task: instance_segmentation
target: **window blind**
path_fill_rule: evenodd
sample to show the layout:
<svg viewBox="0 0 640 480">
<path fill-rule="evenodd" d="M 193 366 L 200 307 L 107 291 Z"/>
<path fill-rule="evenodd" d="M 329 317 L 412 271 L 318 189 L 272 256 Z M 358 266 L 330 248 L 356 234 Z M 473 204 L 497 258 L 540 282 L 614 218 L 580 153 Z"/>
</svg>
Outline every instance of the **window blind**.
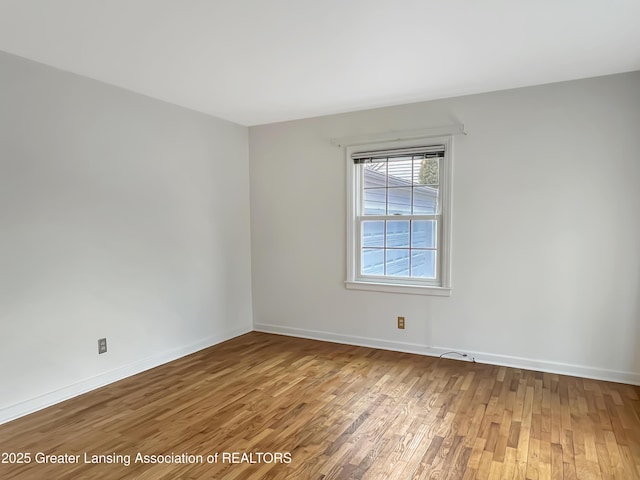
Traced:
<svg viewBox="0 0 640 480">
<path fill-rule="evenodd" d="M 444 157 L 445 148 L 444 145 L 433 145 L 432 146 L 414 147 L 401 149 L 355 152 L 351 156 L 355 164 L 405 160 L 408 158 L 431 158 Z"/>
</svg>

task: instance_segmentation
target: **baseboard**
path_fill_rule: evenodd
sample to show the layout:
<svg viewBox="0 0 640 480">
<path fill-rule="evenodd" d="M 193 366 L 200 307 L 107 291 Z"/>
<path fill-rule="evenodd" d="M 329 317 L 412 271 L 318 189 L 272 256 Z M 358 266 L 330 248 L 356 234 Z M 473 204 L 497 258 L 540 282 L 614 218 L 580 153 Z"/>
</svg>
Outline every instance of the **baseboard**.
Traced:
<svg viewBox="0 0 640 480">
<path fill-rule="evenodd" d="M 469 359 L 473 358 L 476 362 L 480 363 L 538 371 L 635 385 L 640 385 L 640 373 L 611 370 L 544 360 L 538 360 L 520 357 L 468 351 L 464 350 Z M 405 342 L 396 342 L 380 339 L 339 334 L 329 332 L 266 324 L 254 324 L 254 330 L 256 331 L 338 343 L 433 356 L 437 356 L 459 349 L 428 346 Z"/>
<path fill-rule="evenodd" d="M 246 333 L 250 332 L 252 328 L 244 328 L 228 331 L 223 334 L 212 336 L 199 342 L 165 351 L 138 361 L 61 388 L 7 407 L 0 409 L 0 425 L 10 421 L 56 404 L 104 386 L 175 360 Z"/>
</svg>

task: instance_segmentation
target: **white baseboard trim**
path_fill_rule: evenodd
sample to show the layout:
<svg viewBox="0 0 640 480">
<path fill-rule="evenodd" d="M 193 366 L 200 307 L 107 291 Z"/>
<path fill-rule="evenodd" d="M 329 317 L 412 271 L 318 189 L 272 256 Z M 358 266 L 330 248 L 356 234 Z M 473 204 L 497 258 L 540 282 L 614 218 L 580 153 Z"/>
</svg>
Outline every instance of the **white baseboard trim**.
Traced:
<svg viewBox="0 0 640 480">
<path fill-rule="evenodd" d="M 199 342 L 165 351 L 135 362 L 44 394 L 4 408 L 0 409 L 0 425 L 29 414 L 110 384 L 183 357 L 249 332 L 252 328 L 242 328 L 228 331 L 222 334 L 209 337 Z"/>
<path fill-rule="evenodd" d="M 474 358 L 476 362 L 481 363 L 558 374 L 636 385 L 640 385 L 640 373 L 611 370 L 558 362 L 503 355 L 469 351 L 464 351 L 470 358 Z M 446 352 L 459 351 L 459 349 L 428 346 L 413 343 L 401 342 L 396 342 L 380 339 L 339 334 L 328 332 L 260 323 L 253 326 L 256 331 L 345 344 L 431 356 L 439 356 Z"/>
</svg>

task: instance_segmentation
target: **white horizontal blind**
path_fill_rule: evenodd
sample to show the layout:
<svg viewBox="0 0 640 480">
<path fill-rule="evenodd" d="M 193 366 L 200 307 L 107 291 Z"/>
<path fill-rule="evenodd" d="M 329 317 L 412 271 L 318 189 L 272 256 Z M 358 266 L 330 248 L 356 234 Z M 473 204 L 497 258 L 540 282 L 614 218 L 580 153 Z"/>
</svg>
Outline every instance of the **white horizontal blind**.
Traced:
<svg viewBox="0 0 640 480">
<path fill-rule="evenodd" d="M 430 146 L 418 147 L 390 150 L 354 152 L 351 156 L 355 164 L 368 163 L 373 163 L 398 160 L 403 160 L 407 157 L 418 158 L 429 158 L 444 157 L 445 148 L 444 145 L 434 145 Z"/>
</svg>

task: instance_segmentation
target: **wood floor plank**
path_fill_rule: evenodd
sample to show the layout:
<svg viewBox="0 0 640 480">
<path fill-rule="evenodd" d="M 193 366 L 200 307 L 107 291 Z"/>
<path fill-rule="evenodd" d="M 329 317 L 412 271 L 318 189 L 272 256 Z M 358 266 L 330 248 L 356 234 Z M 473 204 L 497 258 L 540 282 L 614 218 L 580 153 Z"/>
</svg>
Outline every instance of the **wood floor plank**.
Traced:
<svg viewBox="0 0 640 480">
<path fill-rule="evenodd" d="M 308 479 L 314 480 L 513 479 L 640 479 L 640 387 L 449 359 L 443 359 L 253 332 L 1 426 L 0 453 L 30 453 L 31 464 L 0 463 L 0 478 L 22 480 L 43 479 L 76 480 Z M 36 455 L 80 456 L 77 464 L 34 460 Z M 103 456 L 104 463 L 84 462 L 85 454 Z M 144 456 L 160 455 L 165 461 L 145 460 Z"/>
</svg>

